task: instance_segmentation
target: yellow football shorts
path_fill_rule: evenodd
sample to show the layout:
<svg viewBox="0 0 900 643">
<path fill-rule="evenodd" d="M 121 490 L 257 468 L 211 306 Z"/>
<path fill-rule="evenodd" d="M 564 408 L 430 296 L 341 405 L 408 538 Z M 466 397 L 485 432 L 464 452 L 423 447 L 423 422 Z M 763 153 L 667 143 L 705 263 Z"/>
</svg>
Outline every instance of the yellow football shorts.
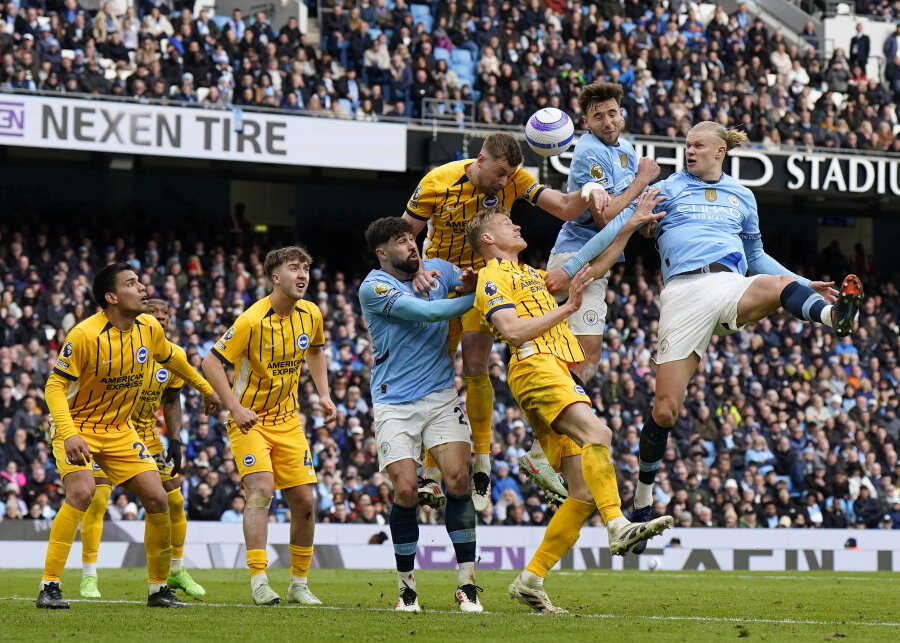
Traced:
<svg viewBox="0 0 900 643">
<path fill-rule="evenodd" d="M 60 476 L 64 479 L 70 473 L 78 471 L 92 471 L 95 477 L 108 477 L 114 486 L 120 485 L 144 472 L 157 470 L 156 461 L 131 425 L 122 425 L 118 430 L 112 429 L 108 432 L 105 428 L 96 433 L 90 430 L 82 430 L 78 434 L 87 444 L 91 452 L 91 460 L 88 464 L 79 466 L 68 462 L 62 437 L 58 434 L 53 437 L 52 444 L 53 453 Z"/>
<path fill-rule="evenodd" d="M 284 489 L 317 482 L 310 449 L 302 427 L 300 416 L 296 415 L 285 423 L 273 425 L 256 425 L 247 434 L 243 434 L 229 418 L 228 428 L 231 446 L 239 472 L 242 477 L 253 473 L 272 472 L 276 489 Z"/>
<path fill-rule="evenodd" d="M 552 355 L 546 354 L 536 354 L 522 361 L 510 364 L 507 380 L 514 397 L 531 425 L 551 465 L 555 470 L 559 471 L 562 458 L 581 454 L 581 448 L 570 438 L 556 432 L 552 427 L 553 423 L 566 407 L 578 402 L 591 403 L 582 388 L 575 383 L 565 362 Z"/>
<path fill-rule="evenodd" d="M 483 316 L 479 310 L 472 308 L 461 316 L 453 319 L 449 321 L 448 340 L 448 348 L 451 355 L 455 354 L 460 344 L 461 339 L 463 332 L 483 332 L 490 333 L 484 321 Z"/>
<path fill-rule="evenodd" d="M 171 480 L 175 478 L 172 474 L 173 464 L 167 460 L 167 453 L 159 436 L 155 428 L 144 431 L 140 431 L 139 435 L 153 458 L 163 482 Z"/>
</svg>

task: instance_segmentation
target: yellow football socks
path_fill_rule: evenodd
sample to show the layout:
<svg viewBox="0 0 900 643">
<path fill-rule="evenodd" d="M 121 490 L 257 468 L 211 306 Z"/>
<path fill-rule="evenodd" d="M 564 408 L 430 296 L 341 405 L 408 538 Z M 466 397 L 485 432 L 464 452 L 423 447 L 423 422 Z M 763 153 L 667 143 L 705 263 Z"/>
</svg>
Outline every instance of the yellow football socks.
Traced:
<svg viewBox="0 0 900 643">
<path fill-rule="evenodd" d="M 424 467 L 428 467 L 437 468 L 438 466 L 435 460 L 426 448 L 424 451 L 424 456 L 423 463 Z"/>
<path fill-rule="evenodd" d="M 609 446 L 596 443 L 587 443 L 583 445 L 581 454 L 582 474 L 605 524 L 609 524 L 614 519 L 623 516 L 614 467 L 611 460 Z"/>
<path fill-rule="evenodd" d="M 488 454 L 490 450 L 493 406 L 493 391 L 488 374 L 484 373 L 478 376 L 465 378 L 467 390 L 466 397 L 466 409 L 471 428 L 473 439 L 473 450 L 475 454 Z"/>
<path fill-rule="evenodd" d="M 82 558 L 83 563 L 96 563 L 102 534 L 104 517 L 107 510 L 112 487 L 106 484 L 101 484 L 96 486 L 94 495 L 88 508 L 84 513 L 81 524 Z"/>
<path fill-rule="evenodd" d="M 71 546 L 74 541 L 78 525 L 84 516 L 84 512 L 78 510 L 68 503 L 63 504 L 52 523 L 42 580 L 47 581 L 58 582 L 65 565 Z"/>
<path fill-rule="evenodd" d="M 289 547 L 291 559 L 291 576 L 306 578 L 309 570 L 311 566 L 313 550 L 312 546 L 307 547 L 291 544 Z"/>
<path fill-rule="evenodd" d="M 145 533 L 144 540 L 147 558 L 148 575 L 150 584 L 161 585 L 166 584 L 169 573 L 172 554 L 171 533 L 171 524 L 168 510 L 163 513 L 145 513 Z"/>
<path fill-rule="evenodd" d="M 171 524 L 172 557 L 181 559 L 184 555 L 184 545 L 186 537 L 186 533 L 187 523 L 184 508 L 184 500 L 180 489 L 175 489 L 167 492 L 168 499 L 169 513 Z"/>
<path fill-rule="evenodd" d="M 247 564 L 250 571 L 251 578 L 256 575 L 265 572 L 267 565 L 267 553 L 265 549 L 248 549 L 246 554 L 247 558 Z"/>
<path fill-rule="evenodd" d="M 546 574 L 578 540 L 583 525 L 593 512 L 596 507 L 592 504 L 569 497 L 560 507 L 547 526 L 544 537 L 538 549 L 526 568 L 527 571 L 539 577 L 544 578 Z"/>
</svg>

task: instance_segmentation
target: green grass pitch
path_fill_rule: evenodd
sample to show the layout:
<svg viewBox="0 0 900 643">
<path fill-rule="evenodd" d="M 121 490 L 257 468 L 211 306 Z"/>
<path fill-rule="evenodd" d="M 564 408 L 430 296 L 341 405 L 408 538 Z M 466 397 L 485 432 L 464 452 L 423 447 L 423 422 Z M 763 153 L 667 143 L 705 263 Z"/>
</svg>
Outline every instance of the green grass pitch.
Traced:
<svg viewBox="0 0 900 643">
<path fill-rule="evenodd" d="M 456 572 L 416 572 L 423 614 L 395 614 L 396 578 L 394 571 L 311 570 L 310 587 L 326 605 L 320 609 L 288 606 L 252 607 L 247 572 L 242 570 L 193 570 L 194 578 L 208 589 L 204 600 L 189 599 L 190 609 L 147 609 L 143 569 L 100 570 L 100 601 L 77 601 L 80 572 L 68 570 L 63 577 L 63 594 L 73 603 L 70 611 L 38 611 L 34 605 L 40 572 L 36 570 L 0 570 L 0 638 L 7 641 L 85 637 L 92 641 L 163 640 L 377 640 L 497 640 L 505 638 L 518 641 L 589 640 L 630 641 L 737 639 L 811 641 L 842 639 L 869 640 L 900 640 L 900 615 L 897 611 L 900 575 L 889 573 L 808 572 L 800 573 L 623 571 L 551 572 L 546 587 L 555 603 L 570 610 L 568 615 L 539 616 L 507 597 L 506 588 L 515 572 L 484 571 L 477 574 L 486 611 L 482 614 L 460 614 L 453 600 Z M 269 575 L 272 587 L 284 596 L 288 570 L 275 569 Z"/>
</svg>

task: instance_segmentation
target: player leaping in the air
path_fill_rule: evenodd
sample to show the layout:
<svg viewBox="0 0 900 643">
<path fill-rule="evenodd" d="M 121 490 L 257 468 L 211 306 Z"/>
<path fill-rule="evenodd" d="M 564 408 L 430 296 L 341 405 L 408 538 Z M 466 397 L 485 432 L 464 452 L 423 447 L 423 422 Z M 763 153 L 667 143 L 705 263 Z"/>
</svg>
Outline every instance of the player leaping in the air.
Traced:
<svg viewBox="0 0 900 643">
<path fill-rule="evenodd" d="M 152 367 L 145 370 L 142 389 L 132 412 L 131 418 L 139 437 L 155 461 L 167 495 L 171 527 L 172 557 L 167 587 L 182 589 L 187 595 L 198 597 L 205 595 L 205 589 L 195 582 L 183 566 L 184 548 L 187 525 L 181 488 L 181 444 L 179 439 L 182 423 L 181 389 L 184 381 L 162 365 L 151 359 Z M 103 521 L 112 487 L 101 468 L 97 465 L 94 469 L 96 491 L 81 524 L 83 575 L 79 592 L 82 598 L 100 598 L 97 574 L 97 558 L 103 527 Z M 169 307 L 162 299 L 148 299 L 147 313 L 156 319 L 167 333 L 169 325 Z M 157 414 L 161 404 L 169 440 L 169 449 L 165 450 L 156 429 Z M 184 350 L 179 346 L 173 344 L 173 351 L 179 353 L 187 360 Z"/>
<path fill-rule="evenodd" d="M 413 571 L 418 539 L 416 470 L 424 444 L 436 459 L 447 486 L 446 528 L 455 550 L 459 571 L 456 599 L 463 612 L 482 612 L 474 575 L 476 544 L 476 518 L 469 486 L 470 430 L 458 395 L 453 386 L 454 370 L 446 348 L 447 322 L 471 308 L 474 299 L 472 295 L 446 300 L 448 293 L 473 291 L 476 277 L 470 268 L 463 271 L 439 258 L 420 262 L 411 225 L 400 217 L 377 219 L 366 231 L 367 242 L 380 261 L 380 269 L 372 270 L 359 288 L 360 303 L 372 338 L 375 360 L 371 383 L 380 469 L 387 472 L 394 486 L 394 501 L 389 518 L 399 578 L 399 598 L 395 609 L 402 611 L 420 611 Z M 437 286 L 424 299 L 413 292 L 411 280 L 421 264 L 436 272 Z"/>
<path fill-rule="evenodd" d="M 148 607 L 184 607 L 167 586 L 172 550 L 169 502 L 155 462 L 129 420 L 148 371 L 159 363 L 200 391 L 205 397 L 205 411 L 211 413 L 218 407 L 219 399 L 208 383 L 195 372 L 182 353 L 166 340 L 164 330 L 153 316 L 144 314 L 147 308 L 146 289 L 128 263 L 113 263 L 98 271 L 92 283 L 92 293 L 101 310 L 71 329 L 46 384 L 46 400 L 50 411 L 53 455 L 66 488 L 66 499 L 53 521 L 37 605 L 41 608 L 69 609 L 61 593 L 59 580 L 78 527 L 95 493 L 94 463 L 99 465 L 112 484 L 125 487 L 139 498 L 145 510 L 145 543 L 149 582 Z"/>
<path fill-rule="evenodd" d="M 659 174 L 659 166 L 649 157 L 638 159 L 633 146 L 620 135 L 625 126 L 621 108 L 623 89 L 620 84 L 599 81 L 583 88 L 577 97 L 587 131 L 580 138 L 574 149 L 567 185 L 568 193 L 578 192 L 597 183 L 610 193 L 612 200 L 600 215 L 601 222 L 587 209 L 578 217 L 563 223 L 547 263 L 548 271 L 562 266 L 607 223 L 632 204 Z M 568 326 L 578 340 L 585 354 L 585 360 L 573 367 L 573 374 L 586 387 L 596 373 L 603 351 L 603 339 L 607 309 L 605 298 L 609 273 L 595 279 L 585 290 L 581 307 L 567 319 Z M 532 461 L 536 449 L 520 458 L 520 469 L 541 486 L 564 499 L 566 491 L 554 485 L 547 489 L 546 481 L 556 481 L 553 476 L 540 474 L 540 467 Z M 562 291 L 555 294 L 558 301 L 564 300 L 568 293 Z"/>
<path fill-rule="evenodd" d="M 596 507 L 607 528 L 611 553 L 624 555 L 634 546 L 673 525 L 669 515 L 646 523 L 630 523 L 622 514 L 615 470 L 610 456 L 611 431 L 594 412 L 589 398 L 572 377 L 569 368 L 585 358 L 581 348 L 564 320 L 581 305 L 584 291 L 595 276 L 604 274 L 620 254 L 633 230 L 659 217 L 652 212 L 655 201 L 648 194 L 636 210 L 632 221 L 619 236 L 614 247 L 580 272 L 571 283 L 568 302 L 559 307 L 545 286 L 544 272 L 519 262 L 518 255 L 528 246 L 504 209 L 499 206 L 483 210 L 468 223 L 466 233 L 470 243 L 488 262 L 479 272 L 475 308 L 485 316 L 494 335 L 508 344 L 511 354 L 507 380 L 512 394 L 528 420 L 554 469 L 562 471 L 569 488 L 568 497 L 549 523 L 543 541 L 527 569 L 509 586 L 509 594 L 540 612 L 558 612 L 542 588 L 544 575 L 578 539 L 581 527 Z"/>
<path fill-rule="evenodd" d="M 280 596 L 270 588 L 266 572 L 267 562 L 266 547 L 269 509 L 275 489 L 281 489 L 291 512 L 290 546 L 291 573 L 287 601 L 309 606 L 322 604 L 307 587 L 307 577 L 312 561 L 315 521 L 313 488 L 317 480 L 299 409 L 298 388 L 302 362 L 306 359 L 328 423 L 334 420 L 336 408 L 329 395 L 322 315 L 316 305 L 302 299 L 308 285 L 311 257 L 303 247 L 292 246 L 269 252 L 264 261 L 264 272 L 274 282 L 272 292 L 242 313 L 231 328 L 218 340 L 203 361 L 204 372 L 230 412 L 228 420 L 229 437 L 246 496 L 243 521 L 252 597 L 256 605 L 273 605 L 280 602 Z M 229 387 L 224 365 L 234 368 L 234 388 Z"/>
<path fill-rule="evenodd" d="M 832 288 L 833 282 L 812 281 L 792 273 L 763 251 L 756 199 L 750 190 L 722 171 L 727 152 L 748 140 L 744 133 L 707 120 L 692 127 L 685 140 L 685 168 L 653 186 L 665 199 L 658 207 L 664 215 L 655 231 L 665 287 L 661 293 L 655 400 L 652 413 L 641 429 L 639 451 L 640 470 L 631 519 L 644 520 L 652 518 L 653 484 L 692 375 L 707 349 L 711 336 L 734 333 L 783 307 L 795 317 L 833 327 L 838 337 L 851 334 L 864 291 L 856 275 L 845 276 L 839 293 Z M 604 251 L 628 218 L 624 212 L 591 239 L 564 267 L 548 273 L 547 282 L 551 289 L 565 289 L 569 276 L 576 275 L 583 265 Z"/>
<path fill-rule="evenodd" d="M 545 187 L 520 166 L 524 160 L 516 138 L 506 133 L 493 133 L 487 136 L 477 158 L 451 162 L 434 169 L 424 177 L 410 198 L 403 217 L 411 223 L 414 235 L 429 226 L 423 250 L 424 258 L 441 258 L 461 268 L 479 269 L 485 262 L 465 239 L 465 225 L 479 211 L 492 205 L 510 209 L 515 200 L 521 198 L 566 221 L 581 217 L 587 205 L 598 220 L 611 198 L 599 184 L 589 185 L 581 192 L 567 194 Z M 463 366 L 466 385 L 466 409 L 472 430 L 475 458 L 472 486 L 476 511 L 483 511 L 490 502 L 490 451 L 493 405 L 493 392 L 488 374 L 488 364 L 493 338 L 481 322 L 478 311 L 472 310 L 450 323 L 448 348 L 454 355 L 461 338 Z M 440 471 L 426 452 L 424 482 L 419 494 L 420 502 L 437 506 L 445 501 L 440 488 Z M 535 453 L 532 459 L 539 472 L 536 476 L 543 487 L 565 492 L 541 454 Z M 432 284 L 432 277 L 421 267 L 414 281 L 415 290 L 421 294 L 427 293 Z"/>
</svg>

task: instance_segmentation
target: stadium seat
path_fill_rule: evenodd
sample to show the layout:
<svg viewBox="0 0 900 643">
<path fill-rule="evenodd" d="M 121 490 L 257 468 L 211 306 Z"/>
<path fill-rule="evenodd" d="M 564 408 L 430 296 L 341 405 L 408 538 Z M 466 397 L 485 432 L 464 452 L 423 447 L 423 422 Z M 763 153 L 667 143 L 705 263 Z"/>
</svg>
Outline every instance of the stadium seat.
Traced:
<svg viewBox="0 0 900 643">
<path fill-rule="evenodd" d="M 424 22 L 425 18 L 429 18 L 432 17 L 430 8 L 425 5 L 413 4 L 409 6 L 412 17 L 415 23 Z"/>
<path fill-rule="evenodd" d="M 374 42 L 383 32 L 382 30 L 376 27 L 370 27 L 367 32 Z"/>
<path fill-rule="evenodd" d="M 438 47 L 434 49 L 434 56 L 435 60 L 445 60 L 449 62 L 451 58 L 451 52 L 444 48 Z"/>
<path fill-rule="evenodd" d="M 473 61 L 473 57 L 471 51 L 467 49 L 463 48 L 454 48 L 451 53 L 451 60 L 456 63 L 467 63 L 471 64 Z"/>
<path fill-rule="evenodd" d="M 636 30 L 637 25 L 635 23 L 627 22 L 622 23 L 622 28 L 624 32 L 626 37 Z"/>
<path fill-rule="evenodd" d="M 215 15 L 211 17 L 213 21 L 219 29 L 220 31 L 224 31 L 224 29 L 229 19 L 228 15 Z"/>
<path fill-rule="evenodd" d="M 353 115 L 355 111 L 353 108 L 352 102 L 348 99 L 344 98 L 339 98 L 338 101 L 339 104 L 342 109 L 346 110 L 347 113 Z"/>
</svg>

